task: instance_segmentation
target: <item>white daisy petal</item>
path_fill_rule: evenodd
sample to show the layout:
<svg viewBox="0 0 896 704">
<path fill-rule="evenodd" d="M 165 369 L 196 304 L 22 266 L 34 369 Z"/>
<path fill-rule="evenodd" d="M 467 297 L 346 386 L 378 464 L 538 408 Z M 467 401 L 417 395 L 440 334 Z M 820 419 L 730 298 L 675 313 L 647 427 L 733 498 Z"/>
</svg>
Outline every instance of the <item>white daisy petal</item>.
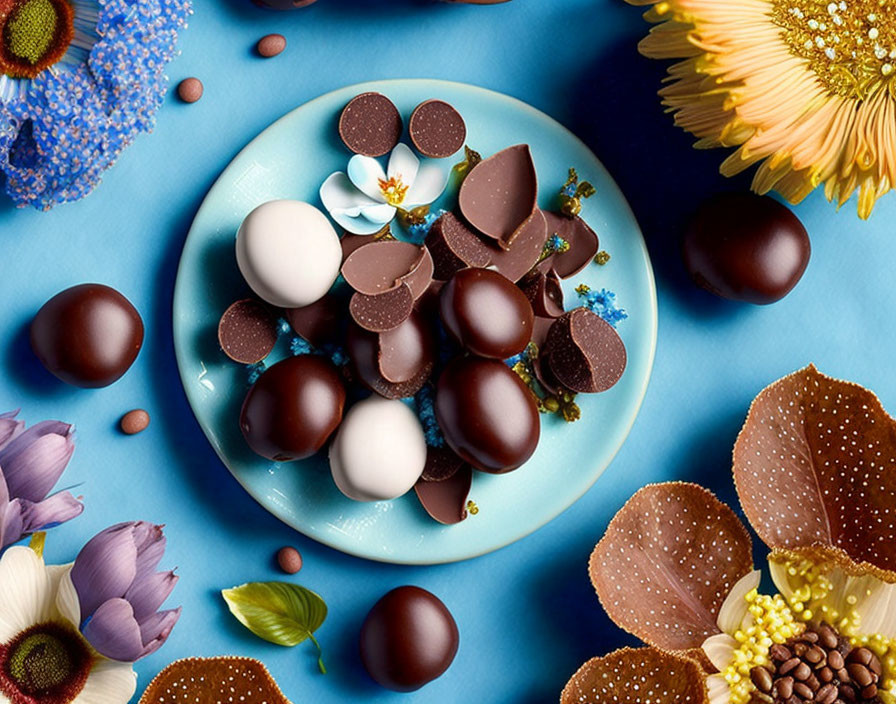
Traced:
<svg viewBox="0 0 896 704">
<path fill-rule="evenodd" d="M 708 694 L 710 704 L 729 704 L 731 696 L 730 687 L 722 674 L 714 674 L 707 677 L 706 683 Z"/>
<path fill-rule="evenodd" d="M 743 620 L 748 614 L 748 605 L 744 597 L 751 591 L 758 588 L 761 577 L 761 571 L 753 570 L 737 582 L 732 588 L 721 607 L 717 619 L 717 624 L 722 632 L 732 635 L 740 628 Z"/>
<path fill-rule="evenodd" d="M 70 576 L 72 564 L 64 566 L 50 566 L 50 570 L 60 570 L 56 594 L 55 606 L 60 616 L 68 621 L 77 628 L 80 626 L 81 615 L 79 598 Z"/>
<path fill-rule="evenodd" d="M 434 202 L 444 191 L 449 179 L 449 172 L 434 164 L 424 164 L 419 170 L 414 181 L 405 198 L 403 206 L 407 209 Z"/>
<path fill-rule="evenodd" d="M 371 235 L 380 231 L 383 227 L 383 223 L 374 222 L 362 216 L 352 216 L 340 211 L 334 211 L 329 214 L 337 224 L 349 233 L 361 235 Z"/>
<path fill-rule="evenodd" d="M 387 175 L 390 179 L 395 178 L 399 180 L 407 186 L 412 186 L 415 182 L 420 164 L 420 161 L 407 145 L 400 143 L 395 146 L 391 153 L 387 168 Z"/>
<path fill-rule="evenodd" d="M 330 175 L 325 181 L 320 188 L 319 194 L 325 209 L 332 213 L 338 211 L 353 217 L 359 215 L 362 208 L 380 203 L 371 199 L 354 187 L 347 175 L 341 172 L 337 172 Z"/>
<path fill-rule="evenodd" d="M 356 188 L 377 202 L 385 202 L 380 185 L 380 181 L 384 181 L 387 177 L 380 164 L 376 159 L 360 155 L 355 155 L 349 161 L 347 169 L 348 177 Z"/>
<path fill-rule="evenodd" d="M 376 223 L 385 224 L 391 222 L 396 213 L 396 208 L 387 204 L 377 204 L 379 205 L 368 206 L 361 209 L 361 215 L 370 221 Z"/>
<path fill-rule="evenodd" d="M 42 559 L 30 548 L 22 546 L 15 546 L 8 549 L 0 561 L 0 643 L 6 642 L 24 629 L 52 618 L 53 612 L 53 596 L 49 577 Z"/>
<path fill-rule="evenodd" d="M 705 640 L 701 647 L 710 661 L 719 671 L 723 671 L 726 667 L 732 663 L 734 651 L 739 645 L 737 641 L 731 636 L 726 633 L 722 633 L 711 636 Z"/>
<path fill-rule="evenodd" d="M 125 663 L 114 661 L 104 658 L 100 658 L 92 669 L 82 690 L 70 704 L 119 704 L 130 701 L 136 691 L 137 677 L 130 663 Z"/>
</svg>

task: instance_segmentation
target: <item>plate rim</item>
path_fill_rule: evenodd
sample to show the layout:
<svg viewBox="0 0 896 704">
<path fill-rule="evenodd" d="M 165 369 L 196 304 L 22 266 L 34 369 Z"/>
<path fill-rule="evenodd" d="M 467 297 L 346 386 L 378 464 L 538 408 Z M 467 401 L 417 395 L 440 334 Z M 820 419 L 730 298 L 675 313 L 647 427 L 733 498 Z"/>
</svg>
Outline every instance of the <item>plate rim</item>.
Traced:
<svg viewBox="0 0 896 704">
<path fill-rule="evenodd" d="M 291 109 L 270 123 L 245 144 L 225 165 L 206 192 L 199 207 L 193 217 L 179 256 L 171 307 L 173 343 L 179 378 L 191 412 L 205 439 L 229 473 L 249 496 L 265 510 L 293 530 L 318 543 L 343 554 L 384 564 L 427 566 L 467 561 L 505 548 L 528 537 L 567 511 L 592 489 L 596 483 L 613 462 L 631 434 L 631 430 L 640 413 L 653 373 L 657 347 L 659 315 L 655 275 L 643 231 L 625 195 L 613 176 L 589 146 L 561 122 L 539 109 L 513 96 L 478 85 L 456 81 L 419 78 L 396 78 L 368 81 L 340 87 L 317 96 Z M 177 313 L 183 293 L 184 252 L 193 234 L 197 221 L 208 207 L 209 196 L 219 185 L 232 164 L 239 159 L 280 122 L 317 103 L 326 100 L 336 93 L 371 90 L 388 84 L 441 86 L 482 93 L 506 103 L 513 108 L 527 112 L 542 120 L 552 122 L 601 164 L 621 197 L 622 204 L 634 223 L 638 236 L 638 244 L 645 261 L 652 324 L 649 329 L 650 339 L 645 375 L 638 391 L 638 397 L 622 440 L 592 479 L 560 510 L 531 525 L 515 536 L 499 544 L 458 557 L 428 559 L 378 555 L 351 549 L 328 540 L 324 536 L 312 535 L 296 526 L 254 491 L 232 468 L 217 446 L 210 441 L 205 425 L 196 412 L 191 385 L 187 383 L 185 351 L 178 332 Z"/>
</svg>

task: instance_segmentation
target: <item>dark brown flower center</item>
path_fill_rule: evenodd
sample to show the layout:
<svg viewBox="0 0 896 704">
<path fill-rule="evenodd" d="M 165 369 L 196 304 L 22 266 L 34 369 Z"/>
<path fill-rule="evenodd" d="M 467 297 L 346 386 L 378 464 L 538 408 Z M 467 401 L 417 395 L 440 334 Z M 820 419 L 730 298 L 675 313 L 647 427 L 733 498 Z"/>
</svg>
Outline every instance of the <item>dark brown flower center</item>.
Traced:
<svg viewBox="0 0 896 704">
<path fill-rule="evenodd" d="M 71 701 L 84 687 L 93 662 L 93 657 L 82 639 L 74 630 L 55 623 L 48 623 L 35 626 L 21 633 L 9 643 L 0 647 L 0 691 L 15 704 L 65 704 Z"/>
<path fill-rule="evenodd" d="M 751 678 L 761 696 L 756 699 L 777 704 L 800 704 L 807 702 L 826 704 L 876 703 L 881 701 L 878 697 L 878 685 L 882 670 L 880 660 L 871 650 L 863 647 L 855 647 L 828 624 L 809 624 L 805 632 L 783 644 L 774 644 L 769 651 L 771 664 L 751 669 Z"/>
<path fill-rule="evenodd" d="M 73 9 L 67 0 L 0 0 L 0 73 L 15 78 L 32 78 L 61 59 L 73 38 Z"/>
</svg>

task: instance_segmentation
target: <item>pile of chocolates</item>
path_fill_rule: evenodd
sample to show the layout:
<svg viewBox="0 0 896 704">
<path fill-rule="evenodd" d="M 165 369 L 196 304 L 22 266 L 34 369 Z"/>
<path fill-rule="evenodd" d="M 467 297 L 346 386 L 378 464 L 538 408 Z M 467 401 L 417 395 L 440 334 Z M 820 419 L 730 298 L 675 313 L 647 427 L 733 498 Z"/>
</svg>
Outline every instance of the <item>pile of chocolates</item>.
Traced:
<svg viewBox="0 0 896 704">
<path fill-rule="evenodd" d="M 408 124 L 409 139 L 421 155 L 443 159 L 464 149 L 465 159 L 451 170 L 457 196 L 456 210 L 396 209 L 402 239 L 394 236 L 391 222 L 373 235 L 337 234 L 325 216 L 307 203 L 272 201 L 249 213 L 237 237 L 237 259 L 244 277 L 257 297 L 237 301 L 220 318 L 219 341 L 226 355 L 260 374 L 246 396 L 239 424 L 250 447 L 261 456 L 280 462 L 306 458 L 328 446 L 334 482 L 347 497 L 364 501 L 394 499 L 413 488 L 429 515 L 446 525 L 464 520 L 474 470 L 498 475 L 518 469 L 533 455 L 540 437 L 540 414 L 554 412 L 571 421 L 578 417 L 575 394 L 604 392 L 618 381 L 626 367 L 626 349 L 614 326 L 616 321 L 588 305 L 565 310 L 561 283 L 593 262 L 606 263 L 596 234 L 580 216 L 581 202 L 595 191 L 571 169 L 553 210 L 541 210 L 535 166 L 528 145 L 513 145 L 485 159 L 465 145 L 466 127 L 458 111 L 442 100 L 426 100 L 413 111 Z M 405 128 L 400 112 L 386 96 L 367 92 L 351 100 L 339 118 L 339 134 L 349 150 L 369 158 L 394 151 Z M 266 369 L 263 364 L 286 323 L 296 335 L 292 356 Z"/>
</svg>

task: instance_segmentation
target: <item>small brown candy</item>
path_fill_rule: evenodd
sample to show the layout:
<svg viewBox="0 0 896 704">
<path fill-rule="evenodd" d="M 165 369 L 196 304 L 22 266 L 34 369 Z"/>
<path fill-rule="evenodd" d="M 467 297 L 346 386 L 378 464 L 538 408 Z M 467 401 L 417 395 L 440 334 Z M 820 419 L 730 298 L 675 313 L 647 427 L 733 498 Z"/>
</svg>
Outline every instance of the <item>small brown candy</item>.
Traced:
<svg viewBox="0 0 896 704">
<path fill-rule="evenodd" d="M 448 525 L 459 523 L 467 517 L 467 501 L 471 487 L 473 470 L 468 464 L 463 463 L 460 469 L 450 477 L 441 481 L 431 482 L 421 478 L 415 486 L 415 492 L 422 506 L 432 518 L 440 523 Z"/>
<path fill-rule="evenodd" d="M 410 117 L 409 126 L 409 133 L 411 140 L 420 153 L 431 158 L 444 158 L 452 155 L 462 148 L 466 139 L 466 126 L 459 112 L 452 105 L 440 100 L 429 100 L 417 106 Z"/>
<path fill-rule="evenodd" d="M 276 557 L 278 565 L 283 572 L 287 574 L 295 574 L 301 570 L 303 564 L 303 560 L 301 554 L 295 547 L 289 546 L 285 546 L 278 551 Z"/>
<path fill-rule="evenodd" d="M 577 308 L 565 314 L 554 322 L 548 334 L 544 352 L 551 370 L 558 380 L 570 390 L 585 393 L 597 393 L 611 388 L 621 377 L 628 361 L 624 344 L 615 329 L 596 314 L 584 308 Z"/>
<path fill-rule="evenodd" d="M 457 271 L 466 267 L 485 268 L 491 263 L 492 250 L 480 240 L 476 234 L 451 212 L 446 212 L 433 223 L 427 236 L 426 245 L 434 259 L 434 277 L 439 280 L 446 281 Z"/>
<path fill-rule="evenodd" d="M 287 43 L 286 38 L 280 34 L 273 33 L 266 35 L 259 40 L 256 46 L 256 49 L 259 55 L 264 58 L 271 58 L 280 54 L 285 50 Z"/>
<path fill-rule="evenodd" d="M 392 150 L 400 139 L 403 127 L 402 119 L 397 108 L 386 96 L 372 91 L 355 96 L 344 108 L 339 120 L 339 134 L 345 144 L 352 152 L 372 157 L 382 156 Z"/>
<path fill-rule="evenodd" d="M 218 338 L 220 346 L 225 355 L 234 361 L 243 364 L 255 364 L 267 357 L 275 346 L 278 336 L 277 321 L 271 309 L 264 303 L 255 299 L 245 299 L 233 303 L 221 317 L 218 328 Z"/>
<path fill-rule="evenodd" d="M 349 304 L 349 310 L 352 317 L 359 326 L 371 332 L 384 332 L 394 329 L 410 316 L 414 306 L 414 299 L 410 287 L 405 283 L 396 288 L 376 295 L 368 295 L 356 292 L 352 297 Z"/>
<path fill-rule="evenodd" d="M 179 98 L 186 103 L 195 103 L 202 97 L 204 90 L 202 82 L 198 78 L 190 77 L 183 80 L 178 84 L 177 91 Z"/>
<path fill-rule="evenodd" d="M 133 435 L 141 432 L 149 426 L 150 422 L 150 416 L 144 409 L 136 409 L 128 412 L 121 418 L 120 425 L 122 432 L 128 435 Z"/>
</svg>

